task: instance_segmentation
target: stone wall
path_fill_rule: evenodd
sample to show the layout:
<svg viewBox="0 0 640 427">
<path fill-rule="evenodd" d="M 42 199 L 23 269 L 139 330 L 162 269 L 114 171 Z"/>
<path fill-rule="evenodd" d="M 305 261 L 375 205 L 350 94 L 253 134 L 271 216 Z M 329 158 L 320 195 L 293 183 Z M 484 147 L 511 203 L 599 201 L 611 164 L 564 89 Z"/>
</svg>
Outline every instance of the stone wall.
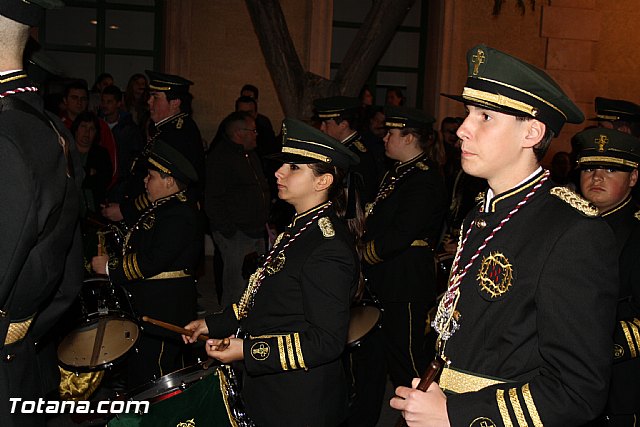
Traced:
<svg viewBox="0 0 640 427">
<path fill-rule="evenodd" d="M 528 7 L 524 15 L 515 7 L 515 0 L 505 0 L 500 16 L 491 16 L 493 0 L 442 0 L 435 9 L 441 15 L 439 37 L 431 40 L 438 45 L 440 53 L 437 65 L 440 78 L 427 89 L 433 93 L 460 93 L 466 79 L 465 53 L 467 49 L 478 43 L 484 43 L 519 57 L 541 68 L 554 77 L 567 93 L 578 105 L 588 118 L 594 116 L 593 100 L 595 96 L 626 99 L 640 104 L 640 82 L 638 78 L 640 65 L 640 28 L 636 24 L 640 16 L 640 7 L 635 0 L 554 0 L 550 1 L 538 0 L 534 12 Z M 586 122 L 581 125 L 566 125 L 543 162 L 547 164 L 555 151 L 570 151 L 570 136 L 594 122 Z M 451 115 L 464 115 L 464 110 L 458 103 L 446 99 L 434 97 L 433 112 L 439 118 Z"/>
<path fill-rule="evenodd" d="M 195 82 L 192 91 L 194 95 L 194 116 L 207 143 L 211 141 L 221 120 L 234 109 L 234 103 L 243 85 L 249 83 L 258 87 L 260 91 L 258 105 L 260 112 L 270 118 L 277 133 L 283 113 L 270 75 L 268 71 L 244 1 L 238 0 L 167 0 L 165 30 L 165 71 L 180 74 Z M 303 64 L 306 68 L 310 60 L 309 47 L 311 41 L 308 23 L 312 5 L 312 1 L 290 0 L 280 0 L 293 41 Z"/>
</svg>

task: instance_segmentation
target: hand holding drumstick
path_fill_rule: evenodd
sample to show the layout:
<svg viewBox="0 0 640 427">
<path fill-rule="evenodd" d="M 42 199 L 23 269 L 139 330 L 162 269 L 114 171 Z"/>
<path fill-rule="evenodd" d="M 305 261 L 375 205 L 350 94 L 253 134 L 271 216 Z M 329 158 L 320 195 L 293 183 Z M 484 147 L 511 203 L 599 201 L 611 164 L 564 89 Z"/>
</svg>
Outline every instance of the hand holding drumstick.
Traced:
<svg viewBox="0 0 640 427">
<path fill-rule="evenodd" d="M 191 341 L 193 331 L 189 329 L 184 328 L 146 316 L 142 316 L 143 321 L 174 332 L 182 334 L 184 343 L 191 343 L 197 340 L 202 341 L 218 341 L 215 346 L 217 351 L 223 351 L 230 346 L 230 338 L 226 338 L 219 340 L 210 339 L 207 335 L 200 333 Z M 188 326 L 195 322 L 191 322 Z M 204 332 L 208 333 L 208 330 Z"/>
</svg>

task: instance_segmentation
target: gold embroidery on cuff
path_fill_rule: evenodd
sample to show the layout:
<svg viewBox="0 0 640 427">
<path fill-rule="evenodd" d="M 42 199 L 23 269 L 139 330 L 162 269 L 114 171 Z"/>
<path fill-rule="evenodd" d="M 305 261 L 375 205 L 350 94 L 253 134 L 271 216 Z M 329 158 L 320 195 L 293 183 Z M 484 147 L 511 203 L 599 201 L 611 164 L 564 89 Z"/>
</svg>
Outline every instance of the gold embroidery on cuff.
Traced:
<svg viewBox="0 0 640 427">
<path fill-rule="evenodd" d="M 531 393 L 529 384 L 527 382 L 522 388 L 523 397 L 528 411 L 533 423 L 534 427 L 544 427 L 540 417 Z"/>
<path fill-rule="evenodd" d="M 628 344 L 630 350 L 630 354 L 632 358 L 636 358 L 636 351 L 635 346 L 628 327 L 625 321 L 620 321 L 621 326 Z"/>
<path fill-rule="evenodd" d="M 134 270 L 135 270 L 136 276 L 138 278 L 142 278 L 143 276 L 143 275 L 138 264 L 137 258 L 137 254 L 134 253 L 132 257 Z"/>
<path fill-rule="evenodd" d="M 509 398 L 511 402 L 511 405 L 514 411 L 517 422 L 520 427 L 527 427 L 527 424 L 522 407 L 518 397 L 516 388 L 510 388 L 509 391 Z"/>
<path fill-rule="evenodd" d="M 505 427 L 513 427 L 510 417 L 505 399 L 505 390 L 497 389 L 496 392 L 496 398 L 499 410 Z"/>
<path fill-rule="evenodd" d="M 286 361 L 286 356 L 284 348 L 284 341 L 282 336 L 278 336 L 277 339 L 279 354 L 282 369 L 287 372 L 288 368 Z"/>
<path fill-rule="evenodd" d="M 637 325 L 632 321 L 629 324 L 630 328 L 633 333 L 635 340 L 636 347 L 640 350 L 640 331 Z"/>
<path fill-rule="evenodd" d="M 291 367 L 291 369 L 297 369 L 297 365 L 296 365 L 292 340 L 291 335 L 286 335 L 285 338 L 286 343 L 287 353 L 289 360 L 289 364 Z"/>
<path fill-rule="evenodd" d="M 129 267 L 129 255 L 126 255 L 123 260 L 123 271 L 125 275 L 128 280 L 133 280 Z"/>
<path fill-rule="evenodd" d="M 295 344 L 297 357 L 299 366 L 306 371 L 308 369 L 304 361 L 303 355 L 302 354 L 300 338 L 299 333 L 295 332 L 297 333 L 294 333 L 294 342 Z"/>
</svg>

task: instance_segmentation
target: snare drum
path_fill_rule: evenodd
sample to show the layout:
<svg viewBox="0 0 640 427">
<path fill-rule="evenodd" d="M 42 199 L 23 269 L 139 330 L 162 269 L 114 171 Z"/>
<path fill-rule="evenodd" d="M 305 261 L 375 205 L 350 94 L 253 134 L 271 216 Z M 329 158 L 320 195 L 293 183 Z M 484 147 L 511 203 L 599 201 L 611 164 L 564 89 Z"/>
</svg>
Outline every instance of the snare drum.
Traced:
<svg viewBox="0 0 640 427">
<path fill-rule="evenodd" d="M 348 348 L 358 347 L 369 334 L 382 327 L 383 310 L 378 300 L 374 296 L 367 297 L 352 306 L 350 310 L 350 320 L 347 341 Z"/>
<path fill-rule="evenodd" d="M 74 329 L 64 337 L 58 347 L 58 358 L 61 366 L 72 372 L 88 372 L 106 369 L 122 360 L 131 349 L 135 346 L 140 334 L 140 329 L 136 321 L 128 294 L 122 287 L 112 285 L 106 278 L 91 278 L 84 281 L 78 300 L 79 312 Z"/>
<path fill-rule="evenodd" d="M 230 366 L 226 365 L 209 366 L 209 362 L 204 362 L 174 372 L 136 388 L 124 396 L 125 401 L 149 401 L 149 410 L 144 414 L 123 414 L 109 423 L 109 427 L 115 427 L 135 425 L 163 425 L 194 426 L 205 425 L 250 427 L 255 426 L 246 415 L 237 388 L 237 380 Z"/>
</svg>

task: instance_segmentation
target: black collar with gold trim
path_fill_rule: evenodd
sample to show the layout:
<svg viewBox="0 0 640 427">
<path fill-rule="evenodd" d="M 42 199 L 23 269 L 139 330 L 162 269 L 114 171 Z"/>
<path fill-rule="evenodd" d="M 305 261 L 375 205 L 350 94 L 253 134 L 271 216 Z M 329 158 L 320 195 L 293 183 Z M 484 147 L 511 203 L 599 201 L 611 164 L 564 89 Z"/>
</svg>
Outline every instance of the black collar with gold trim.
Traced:
<svg viewBox="0 0 640 427">
<path fill-rule="evenodd" d="M 532 188 L 534 186 L 541 181 L 544 176 L 545 170 L 541 169 L 535 176 L 519 185 L 503 193 L 494 196 L 489 203 L 488 210 L 486 207 L 487 204 L 486 195 L 482 205 L 485 211 L 491 213 L 507 208 L 512 208 L 521 200 L 525 197 Z"/>
<path fill-rule="evenodd" d="M 356 141 L 360 140 L 360 136 L 358 132 L 354 131 L 352 134 L 342 141 L 340 142 L 347 147 L 351 147 Z"/>
<path fill-rule="evenodd" d="M 169 127 L 169 124 L 176 124 L 179 120 L 183 120 L 189 115 L 186 113 L 179 113 L 177 114 L 164 119 L 157 123 L 155 125 L 157 131 L 161 131 L 164 128 Z"/>
<path fill-rule="evenodd" d="M 319 210 L 327 206 L 327 205 L 331 202 L 327 201 L 302 213 L 298 214 L 295 215 L 291 223 L 288 228 L 292 229 L 295 228 L 300 225 L 301 222 L 303 222 L 303 218 L 306 219 L 311 215 L 315 213 Z"/>
<path fill-rule="evenodd" d="M 611 209 L 601 214 L 602 217 L 605 217 L 610 216 L 622 210 L 628 205 L 631 203 L 632 199 L 631 195 L 628 195 L 626 198 L 617 205 Z"/>
<path fill-rule="evenodd" d="M 426 166 L 426 163 L 429 159 L 427 154 L 423 152 L 415 157 L 405 162 L 400 162 L 395 164 L 393 169 L 394 169 L 396 175 L 399 175 L 407 169 L 413 166 L 417 166 L 417 163 L 420 162 Z M 422 168 L 419 167 L 419 169 L 424 169 Z"/>
<path fill-rule="evenodd" d="M 24 70 L 18 70 L 4 75 L 0 75 L 0 93 L 16 89 L 21 87 L 34 86 L 34 84 L 28 77 Z"/>
</svg>

